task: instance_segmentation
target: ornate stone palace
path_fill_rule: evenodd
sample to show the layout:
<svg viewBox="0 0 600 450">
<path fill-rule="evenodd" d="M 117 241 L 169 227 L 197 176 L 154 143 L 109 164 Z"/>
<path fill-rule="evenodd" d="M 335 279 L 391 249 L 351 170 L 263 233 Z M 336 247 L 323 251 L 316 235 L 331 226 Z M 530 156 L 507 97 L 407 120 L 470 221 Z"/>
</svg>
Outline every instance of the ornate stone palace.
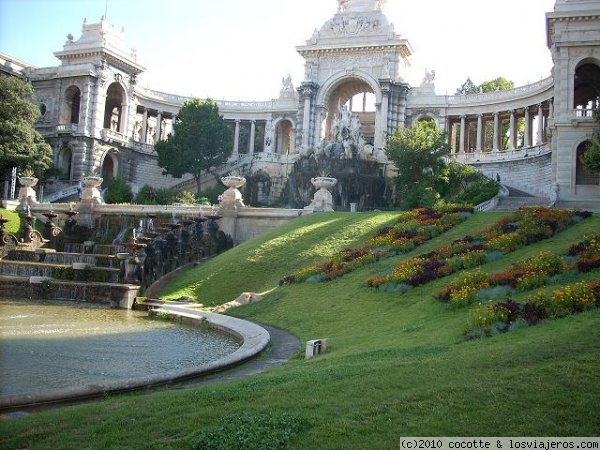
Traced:
<svg viewBox="0 0 600 450">
<path fill-rule="evenodd" d="M 283 79 L 279 98 L 263 102 L 221 101 L 217 103 L 234 136 L 230 162 L 219 169 L 220 175 L 235 170 L 257 181 L 257 190 L 249 201 L 267 205 L 278 199 L 301 159 L 318 158 L 365 161 L 377 168 L 377 177 L 394 175 L 383 149 L 388 134 L 421 120 L 432 120 L 448 132 L 454 158 L 502 180 L 503 184 L 540 196 L 551 197 L 557 194 L 560 202 L 599 200 L 600 196 L 600 176 L 588 173 L 580 160 L 594 129 L 593 110 L 600 105 L 600 0 L 556 0 L 554 11 L 547 14 L 547 42 L 554 61 L 553 77 L 507 91 L 465 95 L 436 95 L 434 71 L 427 72 L 420 86 L 410 86 L 405 80 L 413 51 L 408 40 L 398 34 L 383 12 L 385 0 L 339 0 L 338 12 L 297 49 L 305 61 L 305 79 L 296 87 L 289 77 Z M 162 176 L 152 144 L 168 135 L 181 105 L 189 98 L 143 88 L 135 82 L 144 68 L 137 60 L 136 53 L 125 45 L 122 32 L 102 20 L 94 25 L 84 21 L 80 39 L 69 39 L 55 55 L 61 62 L 61 66 L 38 69 L 4 56 L 4 71 L 10 69 L 23 75 L 34 84 L 42 115 L 36 127 L 53 147 L 56 166 L 62 167 L 65 181 L 75 183 L 92 172 L 101 172 L 105 179 L 118 175 L 137 188 L 146 185 L 193 190 L 193 182 Z M 216 182 L 212 176 L 206 176 L 206 189 Z"/>
</svg>

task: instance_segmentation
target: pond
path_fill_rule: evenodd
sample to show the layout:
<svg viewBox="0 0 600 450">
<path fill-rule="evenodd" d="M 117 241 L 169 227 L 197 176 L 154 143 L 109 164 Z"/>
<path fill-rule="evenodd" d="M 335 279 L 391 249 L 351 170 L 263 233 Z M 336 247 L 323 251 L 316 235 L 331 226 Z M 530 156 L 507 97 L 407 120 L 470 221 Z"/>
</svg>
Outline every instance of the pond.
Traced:
<svg viewBox="0 0 600 450">
<path fill-rule="evenodd" d="M 147 313 L 138 311 L 108 309 L 89 304 L 68 302 L 60 303 L 35 303 L 20 301 L 0 300 L 0 392 L 2 396 L 22 394 L 38 394 L 55 390 L 123 380 L 139 377 L 157 375 L 176 370 L 190 369 L 224 357 L 238 349 L 240 345 L 234 338 L 205 327 L 198 327 L 176 324 L 166 321 L 148 318 Z"/>
</svg>

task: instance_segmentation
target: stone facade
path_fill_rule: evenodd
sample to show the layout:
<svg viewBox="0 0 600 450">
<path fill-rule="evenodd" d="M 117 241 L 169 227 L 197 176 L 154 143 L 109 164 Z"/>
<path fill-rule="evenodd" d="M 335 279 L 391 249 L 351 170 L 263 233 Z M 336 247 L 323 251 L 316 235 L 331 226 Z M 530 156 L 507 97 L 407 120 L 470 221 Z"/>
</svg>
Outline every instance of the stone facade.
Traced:
<svg viewBox="0 0 600 450">
<path fill-rule="evenodd" d="M 515 179 L 513 187 L 540 195 L 557 189 L 560 200 L 592 200 L 600 198 L 600 176 L 586 173 L 579 160 L 585 143 L 595 129 L 591 111 L 600 105 L 600 0 L 557 0 L 554 11 L 547 14 L 548 45 L 554 60 L 553 77 L 508 91 L 466 95 L 436 95 L 434 71 L 427 71 L 420 86 L 410 86 L 405 79 L 413 51 L 408 40 L 397 34 L 383 12 L 385 0 L 338 0 L 338 12 L 297 49 L 305 61 L 305 78 L 295 87 L 289 77 L 283 78 L 279 98 L 260 102 L 218 101 L 221 114 L 230 125 L 234 139 L 230 161 L 216 172 L 220 177 L 234 169 L 256 182 L 255 202 L 268 205 L 278 198 L 299 158 L 321 151 L 327 144 L 334 144 L 335 116 L 349 110 L 360 125 L 360 135 L 354 141 L 361 157 L 382 163 L 382 176 L 394 173 L 382 150 L 387 136 L 399 127 L 410 126 L 420 120 L 432 120 L 447 131 L 455 158 L 489 172 L 506 173 L 505 182 Z M 179 180 L 162 176 L 152 144 L 168 135 L 179 109 L 188 98 L 142 88 L 135 81 L 143 70 L 134 51 L 125 45 L 123 33 L 102 20 L 97 24 L 83 24 L 81 38 L 65 42 L 62 50 L 55 53 L 62 66 L 34 69 L 15 59 L 4 58 L 5 66 L 32 80 L 43 114 L 37 126 L 54 149 L 55 163 L 63 169 L 65 181 L 75 183 L 95 171 L 106 179 L 119 175 L 138 188 L 145 184 L 176 189 L 194 189 L 194 184 L 188 179 Z M 216 180 L 208 175 L 203 185 L 209 188 Z M 524 125 L 524 133 L 518 133 L 519 125 Z"/>
</svg>

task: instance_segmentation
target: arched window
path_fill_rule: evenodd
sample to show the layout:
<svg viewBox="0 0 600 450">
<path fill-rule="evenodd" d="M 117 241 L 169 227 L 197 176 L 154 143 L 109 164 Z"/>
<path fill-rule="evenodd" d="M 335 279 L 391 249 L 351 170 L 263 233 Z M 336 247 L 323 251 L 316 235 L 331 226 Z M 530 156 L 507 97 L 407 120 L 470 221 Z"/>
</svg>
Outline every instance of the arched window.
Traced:
<svg viewBox="0 0 600 450">
<path fill-rule="evenodd" d="M 586 117 L 592 117 L 593 110 L 600 107 L 600 67 L 594 63 L 588 62 L 579 66 L 575 72 L 574 87 L 574 108 L 582 112 L 578 113 Z"/>
<path fill-rule="evenodd" d="M 125 127 L 124 113 L 126 105 L 126 96 L 122 87 L 119 83 L 115 82 L 108 87 L 105 106 L 104 121 L 104 128 L 117 132 L 124 133 Z"/>
<path fill-rule="evenodd" d="M 596 174 L 592 173 L 587 169 L 583 163 L 582 158 L 587 148 L 589 142 L 587 141 L 580 144 L 577 149 L 576 174 L 576 185 L 600 185 L 600 174 Z"/>
<path fill-rule="evenodd" d="M 64 97 L 64 101 L 61 113 L 61 124 L 79 124 L 81 97 L 81 93 L 79 88 L 75 86 L 70 86 L 65 92 Z"/>
</svg>

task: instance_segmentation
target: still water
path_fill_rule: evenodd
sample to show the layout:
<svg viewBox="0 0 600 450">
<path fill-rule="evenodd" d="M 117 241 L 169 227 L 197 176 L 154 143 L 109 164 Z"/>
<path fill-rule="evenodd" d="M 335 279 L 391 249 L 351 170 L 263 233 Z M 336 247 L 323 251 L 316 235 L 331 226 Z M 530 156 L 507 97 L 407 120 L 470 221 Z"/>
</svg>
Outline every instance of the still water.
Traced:
<svg viewBox="0 0 600 450">
<path fill-rule="evenodd" d="M 6 395 L 42 393 L 53 390 L 151 375 L 195 367 L 220 358 L 235 351 L 239 346 L 236 340 L 226 335 L 201 327 L 186 326 L 148 318 L 146 312 L 107 309 L 93 305 L 68 302 L 62 303 L 32 303 L 0 300 L 0 394 Z"/>
</svg>

